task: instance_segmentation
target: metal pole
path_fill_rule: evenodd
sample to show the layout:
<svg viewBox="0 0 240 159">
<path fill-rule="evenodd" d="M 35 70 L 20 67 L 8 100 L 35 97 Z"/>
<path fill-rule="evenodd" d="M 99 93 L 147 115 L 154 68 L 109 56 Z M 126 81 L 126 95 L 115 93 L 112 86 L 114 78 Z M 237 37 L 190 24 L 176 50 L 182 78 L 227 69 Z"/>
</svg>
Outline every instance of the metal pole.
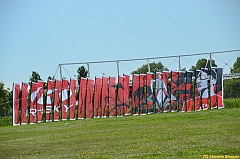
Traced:
<svg viewBox="0 0 240 159">
<path fill-rule="evenodd" d="M 118 61 L 116 61 L 117 67 L 117 75 L 119 75 L 119 65 Z"/>
<path fill-rule="evenodd" d="M 60 80 L 62 80 L 62 70 L 61 66 L 63 65 L 59 64 L 60 70 Z"/>
<path fill-rule="evenodd" d="M 87 63 L 88 71 L 88 76 L 90 79 L 90 68 L 89 63 Z"/>
<path fill-rule="evenodd" d="M 112 60 L 108 61 L 97 61 L 87 62 L 71 63 L 63 63 L 60 65 L 71 65 L 80 64 L 95 63 L 103 63 L 116 62 L 116 60 Z M 204 52 L 202 53 L 192 53 L 180 55 L 181 57 L 190 56 L 205 55 L 210 53 L 208 52 L 209 53 Z M 169 56 L 155 57 L 151 57 L 147 59 L 154 59 L 169 58 L 180 57 L 176 55 L 172 55 L 174 56 Z M 227 51 L 211 52 L 211 54 L 229 53 L 233 52 L 240 51 L 240 50 L 229 50 Z M 147 58 L 138 58 L 134 59 L 129 59 L 117 60 L 121 62 L 122 60 L 122 62 L 125 61 L 133 61 L 144 60 Z"/>
<path fill-rule="evenodd" d="M 178 56 L 178 70 L 179 72 L 181 68 L 180 61 L 180 56 Z"/>
<path fill-rule="evenodd" d="M 148 71 L 149 73 L 150 71 L 149 59 L 147 59 Z"/>
<path fill-rule="evenodd" d="M 212 56 L 211 58 L 212 53 L 209 53 L 210 61 L 210 67 L 212 67 Z"/>
</svg>

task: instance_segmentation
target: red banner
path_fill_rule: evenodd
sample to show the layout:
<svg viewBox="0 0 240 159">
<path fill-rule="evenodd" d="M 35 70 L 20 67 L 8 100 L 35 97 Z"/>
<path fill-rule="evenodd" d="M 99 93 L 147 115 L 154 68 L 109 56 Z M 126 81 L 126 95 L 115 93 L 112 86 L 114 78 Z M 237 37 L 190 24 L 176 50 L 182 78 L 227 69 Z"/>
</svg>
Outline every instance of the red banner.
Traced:
<svg viewBox="0 0 240 159">
<path fill-rule="evenodd" d="M 223 68 L 218 68 L 217 71 L 217 101 L 218 109 L 224 108 L 223 97 Z"/>
<path fill-rule="evenodd" d="M 176 112 L 177 111 L 178 95 L 178 84 L 179 72 L 176 72 L 172 71 L 172 75 L 171 88 L 171 110 L 172 112 Z"/>
<path fill-rule="evenodd" d="M 122 116 L 123 114 L 124 98 L 124 76 L 120 76 L 119 74 L 118 79 L 118 83 L 117 92 L 118 90 L 117 97 L 117 116 Z"/>
<path fill-rule="evenodd" d="M 61 102 L 60 104 L 61 89 L 62 85 L 61 87 L 61 81 L 57 80 L 55 82 L 54 100 L 54 121 L 59 121 L 60 119 L 60 110 L 61 104 L 60 106 Z"/>
<path fill-rule="evenodd" d="M 37 94 L 37 120 L 38 124 L 40 122 L 42 122 L 43 118 L 43 96 L 44 82 L 42 81 L 38 81 L 38 86 L 39 92 Z"/>
<path fill-rule="evenodd" d="M 107 107 L 108 103 L 108 98 L 109 100 L 108 95 L 108 78 L 106 77 L 102 77 L 102 96 L 101 100 L 102 104 L 101 103 L 102 109 L 102 116 L 103 118 L 107 117 L 108 113 Z"/>
<path fill-rule="evenodd" d="M 139 96 L 140 96 L 139 85 L 139 76 L 138 74 L 134 74 L 132 78 L 133 78 L 132 81 L 132 114 L 134 115 L 138 115 L 139 111 L 138 112 L 139 108 L 139 99 L 140 101 Z"/>
<path fill-rule="evenodd" d="M 88 79 L 87 82 L 87 86 L 86 101 L 86 118 L 92 118 L 93 112 L 92 113 L 93 109 L 92 98 L 93 94 L 93 90 L 94 80 L 90 79 Z"/>
<path fill-rule="evenodd" d="M 101 114 L 100 109 L 100 102 L 101 92 L 102 78 L 97 78 L 96 76 L 95 80 L 94 95 L 94 118 L 98 118 L 101 116 L 100 112 Z"/>
<path fill-rule="evenodd" d="M 69 107 L 70 109 L 69 105 L 68 90 L 68 80 L 64 79 L 62 81 L 62 91 L 61 96 L 62 94 L 61 98 L 62 96 L 61 101 L 62 99 L 61 108 L 62 116 L 62 120 L 66 120 L 68 119 Z"/>
<path fill-rule="evenodd" d="M 82 78 L 80 79 L 79 92 L 78 107 L 78 119 L 84 119 L 85 117 L 85 102 L 86 90 L 87 80 L 86 78 Z"/>
<path fill-rule="evenodd" d="M 35 124 L 37 121 L 37 95 L 41 88 L 41 87 L 38 86 L 38 83 L 34 82 L 32 82 L 31 87 L 31 93 L 30 108 L 30 112 L 29 110 L 30 118 L 30 124 Z"/>
<path fill-rule="evenodd" d="M 158 113 L 162 111 L 167 112 L 169 111 L 169 105 L 170 99 L 168 91 L 168 82 L 169 72 L 156 72 L 156 96 L 155 94 L 157 101 L 156 100 L 157 107 L 156 105 L 157 111 L 156 109 L 157 113 Z"/>
<path fill-rule="evenodd" d="M 199 88 L 201 84 L 200 79 L 199 73 L 201 72 L 200 70 L 196 70 L 195 73 L 195 77 L 194 92 L 194 105 L 195 111 L 197 111 L 201 110 L 200 102 L 201 92 L 200 93 L 198 86 Z"/>
<path fill-rule="evenodd" d="M 140 74 L 139 83 L 139 100 L 140 104 L 139 102 L 140 110 L 140 114 L 146 114 L 147 107 L 146 102 L 146 97 L 144 89 L 144 87 L 146 79 L 146 74 Z"/>
<path fill-rule="evenodd" d="M 52 120 L 52 101 L 54 86 L 54 81 L 50 80 L 48 80 L 47 85 L 47 90 L 46 105 L 46 122 L 51 122 Z"/>
<path fill-rule="evenodd" d="M 76 86 L 77 80 L 75 79 L 70 79 L 70 86 L 69 101 L 69 106 L 70 120 L 75 120 L 76 116 L 75 112 L 76 108 Z"/>
<path fill-rule="evenodd" d="M 20 85 L 18 84 L 13 84 L 13 125 L 20 125 L 20 111 L 19 113 L 20 107 L 19 97 L 20 95 Z"/>
<path fill-rule="evenodd" d="M 164 109 L 163 110 L 164 112 L 168 112 L 170 110 L 169 106 L 170 108 L 170 94 L 169 96 L 170 92 L 168 88 L 169 88 L 168 84 L 169 86 L 168 80 L 170 73 L 171 72 L 163 71 L 162 74 L 162 78 L 164 82 L 162 83 L 163 85 L 163 105 Z"/>
<path fill-rule="evenodd" d="M 108 97 L 107 99 L 109 103 L 108 105 L 109 107 L 108 106 L 109 112 L 109 117 L 113 117 L 116 116 L 116 91 L 115 87 L 116 81 L 116 77 L 109 77 L 109 92 Z"/>
<path fill-rule="evenodd" d="M 186 72 L 186 108 L 188 112 L 192 111 L 193 110 L 192 106 L 193 102 L 192 93 L 192 78 L 193 72 Z"/>
<path fill-rule="evenodd" d="M 124 108 L 124 114 L 126 115 L 130 115 L 130 99 L 129 101 L 130 97 L 129 98 L 130 90 L 129 84 L 130 80 L 130 76 L 125 74 L 124 77 L 125 77 L 124 86 L 124 105 L 123 110 Z"/>
<path fill-rule="evenodd" d="M 22 93 L 21 108 L 21 122 L 22 126 L 24 124 L 28 124 L 28 83 L 26 83 L 22 82 Z"/>
<path fill-rule="evenodd" d="M 166 85 L 163 80 L 163 79 L 162 75 L 163 76 L 161 72 L 156 72 L 155 78 L 156 84 L 155 92 L 156 104 L 156 113 L 160 113 L 163 107 L 163 96 L 165 95 L 164 92 L 163 86 L 167 86 Z"/>
<path fill-rule="evenodd" d="M 179 97 L 178 104 L 178 111 L 184 112 L 185 110 L 186 112 L 185 101 L 185 96 L 186 90 L 184 82 L 185 81 L 184 77 L 185 79 L 184 75 L 185 77 L 185 72 L 181 71 L 183 72 L 177 72 L 179 73 L 177 82 L 178 88 L 178 99 Z"/>
<path fill-rule="evenodd" d="M 153 109 L 153 78 L 152 80 L 153 73 L 149 72 L 147 72 L 146 77 L 146 92 L 147 104 L 147 108 L 148 114 L 152 114 L 154 112 Z"/>
<path fill-rule="evenodd" d="M 211 69 L 210 84 L 210 108 L 212 109 L 217 108 L 217 68 L 213 67 Z"/>
<path fill-rule="evenodd" d="M 207 110 L 208 108 L 208 96 L 209 98 L 208 89 L 208 69 L 206 68 L 202 68 L 201 71 L 200 77 L 201 83 L 201 87 L 198 88 L 201 90 L 202 102 L 202 106 L 203 110 Z"/>
</svg>

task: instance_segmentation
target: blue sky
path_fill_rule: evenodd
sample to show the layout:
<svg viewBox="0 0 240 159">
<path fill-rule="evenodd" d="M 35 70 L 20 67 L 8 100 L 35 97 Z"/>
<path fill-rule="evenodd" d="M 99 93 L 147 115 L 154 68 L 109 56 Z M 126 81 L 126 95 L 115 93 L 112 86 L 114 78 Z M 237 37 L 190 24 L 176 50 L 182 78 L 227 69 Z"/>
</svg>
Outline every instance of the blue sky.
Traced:
<svg viewBox="0 0 240 159">
<path fill-rule="evenodd" d="M 67 1 L 59 0 L 44 0 L 40 1 L 22 0 L 0 0 L 0 51 L 1 55 L 0 60 L 0 81 L 4 82 L 6 86 L 11 87 L 13 82 L 17 82 L 28 81 L 32 71 L 37 71 L 45 82 L 48 76 L 55 75 L 57 67 L 59 63 L 96 61 L 154 57 L 197 53 L 240 49 L 240 0 L 234 0 L 168 0 L 164 1 L 160 0 L 74 0 Z M 116 76 L 116 63 L 108 63 L 106 64 L 90 64 L 90 68 L 91 78 L 104 74 Z M 222 62 L 226 62 L 231 66 L 235 59 L 237 53 L 228 53 L 226 54 L 217 54 L 212 57 L 220 67 L 224 67 L 226 74 L 230 67 Z M 145 61 L 120 62 L 120 73 L 129 73 L 147 62 Z M 195 65 L 199 58 L 210 58 L 205 56 L 185 57 L 181 60 L 181 66 L 189 69 L 191 65 Z M 150 61 L 160 61 L 171 70 L 177 69 L 177 60 L 173 58 L 171 59 L 159 59 Z M 77 68 L 82 65 L 74 65 L 72 66 L 64 66 L 63 74 L 67 78 L 76 73 Z"/>
</svg>

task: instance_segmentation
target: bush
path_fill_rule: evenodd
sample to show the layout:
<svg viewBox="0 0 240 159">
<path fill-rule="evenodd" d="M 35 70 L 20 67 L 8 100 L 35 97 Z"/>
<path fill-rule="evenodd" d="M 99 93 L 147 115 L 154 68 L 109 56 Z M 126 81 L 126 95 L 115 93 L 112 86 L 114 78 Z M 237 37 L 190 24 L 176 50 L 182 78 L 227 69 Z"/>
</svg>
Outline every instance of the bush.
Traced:
<svg viewBox="0 0 240 159">
<path fill-rule="evenodd" d="M 4 116 L 6 117 L 2 117 L 0 120 L 0 126 L 12 126 L 12 116 Z"/>
<path fill-rule="evenodd" d="M 240 108 L 240 98 L 226 98 L 228 99 L 224 99 L 224 104 L 225 108 Z"/>
</svg>

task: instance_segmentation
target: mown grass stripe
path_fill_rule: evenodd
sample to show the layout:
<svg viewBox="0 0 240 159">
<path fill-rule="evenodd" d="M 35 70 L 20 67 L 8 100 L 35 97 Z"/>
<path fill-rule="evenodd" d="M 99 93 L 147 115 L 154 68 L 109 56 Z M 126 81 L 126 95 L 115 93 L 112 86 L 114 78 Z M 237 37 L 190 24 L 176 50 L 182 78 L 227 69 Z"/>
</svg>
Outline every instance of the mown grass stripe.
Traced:
<svg viewBox="0 0 240 159">
<path fill-rule="evenodd" d="M 240 155 L 240 135 L 239 137 L 240 123 L 239 116 L 240 112 L 240 108 L 234 108 L 230 109 L 212 110 L 187 113 L 169 113 L 155 114 L 144 116 L 130 116 L 122 118 L 98 119 L 79 120 L 73 121 L 67 121 L 67 125 L 63 122 L 41 123 L 33 125 L 27 125 L 12 127 L 0 127 L 0 158 L 91 158 L 180 158 L 191 158 L 193 157 L 200 158 L 204 155 Z"/>
</svg>

